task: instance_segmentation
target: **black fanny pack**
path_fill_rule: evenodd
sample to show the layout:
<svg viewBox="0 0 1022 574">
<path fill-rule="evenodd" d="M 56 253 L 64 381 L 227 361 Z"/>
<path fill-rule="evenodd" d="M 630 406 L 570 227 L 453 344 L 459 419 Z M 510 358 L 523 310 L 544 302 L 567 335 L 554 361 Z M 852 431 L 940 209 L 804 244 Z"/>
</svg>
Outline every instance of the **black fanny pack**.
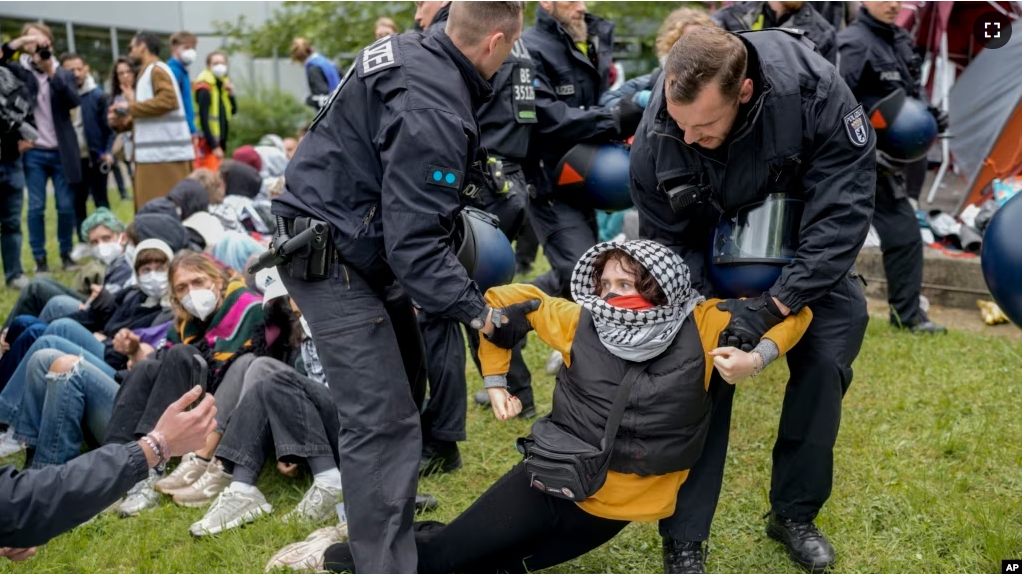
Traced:
<svg viewBox="0 0 1022 574">
<path fill-rule="evenodd" d="M 518 449 L 525 457 L 525 467 L 530 479 L 530 486 L 552 496 L 574 501 L 584 500 L 597 492 L 605 483 L 615 439 L 631 389 L 638 376 L 644 369 L 646 365 L 635 365 L 629 369 L 619 389 L 607 421 L 604 436 L 601 441 L 601 449 L 589 444 L 552 420 L 549 415 L 534 422 L 530 436 L 519 438 L 517 442 Z"/>
</svg>

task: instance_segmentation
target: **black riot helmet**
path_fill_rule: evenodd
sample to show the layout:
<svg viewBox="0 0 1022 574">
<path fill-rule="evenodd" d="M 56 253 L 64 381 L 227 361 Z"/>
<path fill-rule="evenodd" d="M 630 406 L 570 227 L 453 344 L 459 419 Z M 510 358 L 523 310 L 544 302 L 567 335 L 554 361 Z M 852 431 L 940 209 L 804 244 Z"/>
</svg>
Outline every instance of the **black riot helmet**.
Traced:
<svg viewBox="0 0 1022 574">
<path fill-rule="evenodd" d="M 798 248 L 802 214 L 804 210 L 804 201 L 790 198 L 778 193 L 766 196 L 763 200 L 746 205 L 722 216 L 715 230 L 709 265 L 711 279 L 718 292 L 729 298 L 758 296 L 770 289 L 780 276 L 782 268 L 793 260 Z"/>
</svg>

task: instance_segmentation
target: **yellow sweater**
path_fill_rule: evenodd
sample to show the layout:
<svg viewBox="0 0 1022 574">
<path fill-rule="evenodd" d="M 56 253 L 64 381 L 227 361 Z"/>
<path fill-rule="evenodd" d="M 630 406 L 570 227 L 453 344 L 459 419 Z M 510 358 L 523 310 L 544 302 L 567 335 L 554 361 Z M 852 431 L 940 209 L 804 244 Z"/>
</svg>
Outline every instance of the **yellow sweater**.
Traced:
<svg viewBox="0 0 1022 574">
<path fill-rule="evenodd" d="M 603 487 L 591 497 L 576 504 L 588 513 L 607 519 L 634 521 L 652 521 L 671 516 L 674 512 L 678 490 L 688 475 L 688 469 L 663 475 L 641 476 L 610 471 Z M 541 340 L 563 355 L 565 365 L 570 367 L 570 350 L 581 312 L 582 306 L 565 299 L 550 297 L 532 285 L 514 284 L 488 290 L 485 297 L 488 306 L 500 308 L 530 299 L 541 299 L 540 308 L 529 316 L 529 320 Z M 706 300 L 695 308 L 690 319 L 695 321 L 706 353 L 717 347 L 719 335 L 730 321 L 730 313 L 718 310 L 716 306 L 720 299 Z M 811 311 L 805 307 L 799 314 L 788 317 L 763 336 L 775 343 L 781 356 L 795 345 L 808 327 L 812 317 Z M 483 376 L 507 374 L 512 353 L 481 338 L 479 356 Z M 706 371 L 704 385 L 707 389 L 713 370 L 713 357 L 706 356 Z"/>
</svg>

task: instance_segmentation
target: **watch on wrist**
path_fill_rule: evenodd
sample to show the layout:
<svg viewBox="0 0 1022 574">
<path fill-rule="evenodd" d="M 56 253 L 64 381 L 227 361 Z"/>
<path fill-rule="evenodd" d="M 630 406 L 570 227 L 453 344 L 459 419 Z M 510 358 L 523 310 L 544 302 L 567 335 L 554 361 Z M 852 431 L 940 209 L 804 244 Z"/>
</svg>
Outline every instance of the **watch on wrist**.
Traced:
<svg viewBox="0 0 1022 574">
<path fill-rule="evenodd" d="M 492 309 L 490 307 L 486 306 L 480 316 L 472 319 L 469 324 L 470 327 L 477 330 L 481 330 L 485 326 L 487 317 L 491 313 Z"/>
</svg>

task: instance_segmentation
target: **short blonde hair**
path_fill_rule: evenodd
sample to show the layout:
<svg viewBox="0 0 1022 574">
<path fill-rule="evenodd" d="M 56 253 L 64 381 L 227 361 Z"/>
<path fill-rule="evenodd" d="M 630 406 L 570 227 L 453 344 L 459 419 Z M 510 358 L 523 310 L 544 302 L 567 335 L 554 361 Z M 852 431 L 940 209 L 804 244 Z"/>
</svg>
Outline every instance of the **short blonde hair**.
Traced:
<svg viewBox="0 0 1022 574">
<path fill-rule="evenodd" d="M 383 26 L 393 30 L 396 34 L 399 30 L 395 22 L 391 18 L 387 17 L 380 17 L 375 23 L 374 29 Z"/>
<path fill-rule="evenodd" d="M 716 26 L 707 13 L 703 10 L 685 7 L 674 10 L 666 17 L 657 35 L 655 42 L 655 50 L 658 58 L 663 58 L 669 53 L 671 48 L 685 32 L 686 28 L 690 26 Z"/>
<path fill-rule="evenodd" d="M 303 62 L 313 53 L 312 45 L 304 38 L 299 37 L 292 40 L 290 48 L 290 57 L 292 61 Z"/>
<path fill-rule="evenodd" d="M 221 177 L 219 173 L 205 168 L 200 168 L 193 171 L 187 178 L 198 181 L 207 191 L 211 198 L 216 194 L 221 183 Z"/>
</svg>

